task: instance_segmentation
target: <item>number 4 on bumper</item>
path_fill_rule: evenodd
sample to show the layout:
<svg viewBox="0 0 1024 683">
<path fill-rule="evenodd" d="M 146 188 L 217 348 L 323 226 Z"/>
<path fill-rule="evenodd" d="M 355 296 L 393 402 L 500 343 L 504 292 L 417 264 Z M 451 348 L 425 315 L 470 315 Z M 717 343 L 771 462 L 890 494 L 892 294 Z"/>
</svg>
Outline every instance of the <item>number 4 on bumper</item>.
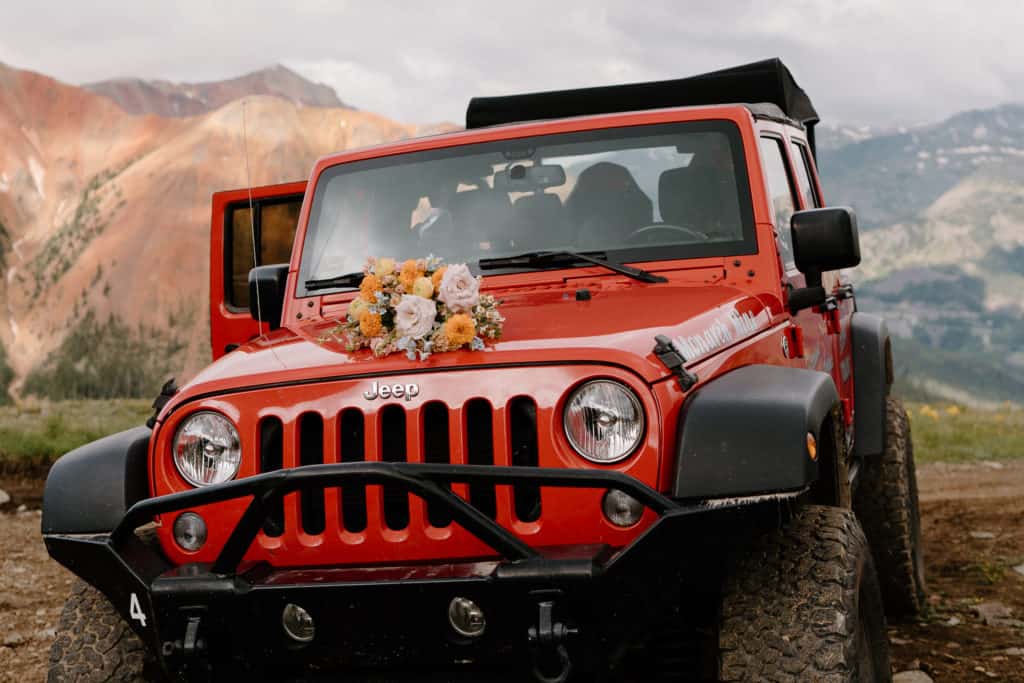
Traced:
<svg viewBox="0 0 1024 683">
<path fill-rule="evenodd" d="M 140 622 L 142 627 L 146 627 L 146 616 L 143 611 L 139 600 L 136 593 L 132 592 L 130 596 L 130 606 L 129 613 L 131 618 Z"/>
</svg>

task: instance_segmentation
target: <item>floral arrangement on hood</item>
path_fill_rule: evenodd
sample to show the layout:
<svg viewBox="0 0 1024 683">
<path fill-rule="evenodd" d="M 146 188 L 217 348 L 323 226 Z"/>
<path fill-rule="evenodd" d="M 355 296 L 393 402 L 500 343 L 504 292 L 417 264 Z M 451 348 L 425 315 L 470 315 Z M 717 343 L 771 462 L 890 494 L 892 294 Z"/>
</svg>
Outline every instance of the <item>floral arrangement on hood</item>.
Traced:
<svg viewBox="0 0 1024 683">
<path fill-rule="evenodd" d="M 368 348 L 379 358 L 403 350 L 411 360 L 428 358 L 432 353 L 462 349 L 483 350 L 486 340 L 500 339 L 504 319 L 497 310 L 497 302 L 493 296 L 480 293 L 482 278 L 473 276 L 466 264 L 442 265 L 441 259 L 432 256 L 424 259 L 412 259 L 399 263 L 390 258 L 370 258 L 364 267 L 364 276 L 359 288 L 359 295 L 350 302 L 345 320 L 328 334 L 327 339 L 341 339 L 349 351 Z"/>
</svg>

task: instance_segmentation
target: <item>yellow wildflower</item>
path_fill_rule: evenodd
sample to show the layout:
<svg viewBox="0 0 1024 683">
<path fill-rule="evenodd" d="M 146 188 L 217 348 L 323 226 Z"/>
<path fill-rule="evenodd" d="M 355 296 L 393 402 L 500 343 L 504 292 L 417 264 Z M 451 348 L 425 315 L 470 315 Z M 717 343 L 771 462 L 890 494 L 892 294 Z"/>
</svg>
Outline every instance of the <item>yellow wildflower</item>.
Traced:
<svg viewBox="0 0 1024 683">
<path fill-rule="evenodd" d="M 443 266 L 433 273 L 432 277 L 432 281 L 433 287 L 435 291 L 439 288 L 441 281 L 447 269 L 447 266 Z"/>
<path fill-rule="evenodd" d="M 360 314 L 359 323 L 360 331 L 364 337 L 377 337 L 382 331 L 381 315 L 365 310 Z"/>
<path fill-rule="evenodd" d="M 347 310 L 348 316 L 353 320 L 359 320 L 362 312 L 367 308 L 367 302 L 360 298 L 356 298 L 351 301 Z"/>
<path fill-rule="evenodd" d="M 360 296 L 364 301 L 372 303 L 376 301 L 376 292 L 381 291 L 382 287 L 379 279 L 374 274 L 367 274 L 363 279 L 360 285 Z"/>
<path fill-rule="evenodd" d="M 946 408 L 945 412 L 951 416 L 955 416 L 959 415 L 961 411 L 959 407 L 955 405 L 951 405 Z"/>
<path fill-rule="evenodd" d="M 429 299 L 433 296 L 434 290 L 434 286 L 430 278 L 420 276 L 414 281 L 412 288 L 412 292 L 414 295 Z"/>
<path fill-rule="evenodd" d="M 445 322 L 443 328 L 443 334 L 448 344 L 451 348 L 457 348 L 462 346 L 471 342 L 476 335 L 476 326 L 474 321 L 470 316 L 463 314 L 455 314 Z"/>
<path fill-rule="evenodd" d="M 399 275 L 399 281 L 404 287 L 407 292 L 411 292 L 415 281 L 424 274 L 418 268 L 415 260 L 411 259 L 403 262 Z"/>
</svg>

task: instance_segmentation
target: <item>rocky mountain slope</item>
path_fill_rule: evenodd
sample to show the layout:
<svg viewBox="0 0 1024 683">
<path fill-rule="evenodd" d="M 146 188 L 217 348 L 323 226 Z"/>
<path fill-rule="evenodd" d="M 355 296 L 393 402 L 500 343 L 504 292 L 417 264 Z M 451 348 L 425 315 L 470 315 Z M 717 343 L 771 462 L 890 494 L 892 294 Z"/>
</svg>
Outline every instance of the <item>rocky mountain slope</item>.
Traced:
<svg viewBox="0 0 1024 683">
<path fill-rule="evenodd" d="M 955 400 L 982 402 L 1024 399 L 1024 191 L 1024 105 L 1007 105 L 989 110 L 964 112 L 940 123 L 901 132 L 879 135 L 821 151 L 819 162 L 829 202 L 854 205 L 861 221 L 863 263 L 856 273 L 861 308 L 884 312 L 902 339 L 904 372 L 918 389 Z"/>
<path fill-rule="evenodd" d="M 153 114 L 164 117 L 188 117 L 207 113 L 243 97 L 255 95 L 269 95 L 281 98 L 298 105 L 333 108 L 350 108 L 341 102 L 333 89 L 325 85 L 311 82 L 284 66 L 278 65 L 228 80 L 198 83 L 176 83 L 160 80 L 146 80 L 135 78 L 120 78 L 83 85 L 85 89 L 110 99 L 129 114 Z"/>
<path fill-rule="evenodd" d="M 242 136 L 242 115 L 246 115 L 251 182 L 258 185 L 306 178 L 314 160 L 325 153 L 411 136 L 417 129 L 368 113 L 345 108 L 306 106 L 268 94 L 237 99 L 207 113 L 189 118 L 129 114 L 108 98 L 40 75 L 0 65 L 0 348 L 0 378 L 13 371 L 15 392 L 34 373 L 63 372 L 63 383 L 79 386 L 85 394 L 95 393 L 110 369 L 118 369 L 121 393 L 152 382 L 164 371 L 184 366 L 187 374 L 208 360 L 207 303 L 209 206 L 211 192 L 247 185 Z"/>
</svg>

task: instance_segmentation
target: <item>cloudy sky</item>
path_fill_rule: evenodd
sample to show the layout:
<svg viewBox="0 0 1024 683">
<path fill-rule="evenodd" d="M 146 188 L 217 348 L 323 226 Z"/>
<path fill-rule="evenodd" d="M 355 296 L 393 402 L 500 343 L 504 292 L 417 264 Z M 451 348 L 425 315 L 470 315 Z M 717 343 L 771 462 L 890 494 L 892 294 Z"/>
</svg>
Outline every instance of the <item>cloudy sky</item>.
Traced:
<svg viewBox="0 0 1024 683">
<path fill-rule="evenodd" d="M 823 0 L 725 1 L 617 0 L 578 2 L 551 0 L 398 2 L 329 0 L 224 0 L 5 2 L 0 23 L 0 62 L 78 83 L 122 76 L 197 81 L 229 77 L 279 62 L 334 87 L 343 101 L 408 122 L 461 121 L 469 96 L 679 77 L 774 56 L 783 57 L 826 121 L 888 125 L 935 121 L 960 110 L 1024 100 L 1024 6 L 1017 0 L 988 0 L 978 4 L 946 0 Z"/>
</svg>

